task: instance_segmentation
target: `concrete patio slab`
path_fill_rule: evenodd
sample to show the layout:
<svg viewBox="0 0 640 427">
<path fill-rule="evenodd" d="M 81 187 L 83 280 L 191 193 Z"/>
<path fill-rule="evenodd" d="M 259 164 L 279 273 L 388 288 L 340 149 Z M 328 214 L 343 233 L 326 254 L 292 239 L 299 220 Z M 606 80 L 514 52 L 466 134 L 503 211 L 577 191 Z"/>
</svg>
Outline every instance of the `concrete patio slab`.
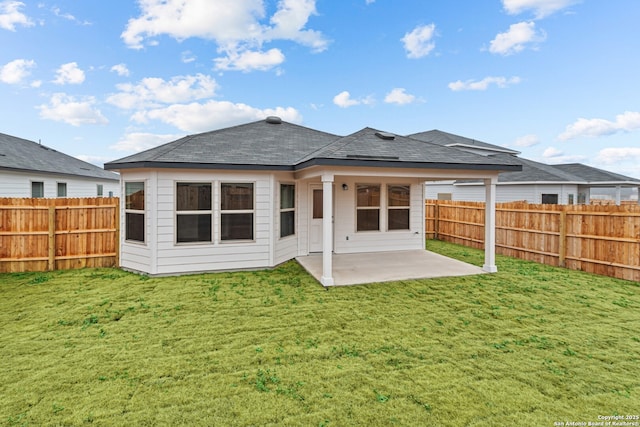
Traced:
<svg viewBox="0 0 640 427">
<path fill-rule="evenodd" d="M 481 268 L 431 252 L 424 250 L 345 254 L 334 254 L 332 258 L 333 264 L 333 275 L 335 286 L 339 286 L 392 281 L 483 274 L 487 273 Z M 319 281 L 322 275 L 322 253 L 299 257 L 295 258 L 307 271 Z"/>
</svg>

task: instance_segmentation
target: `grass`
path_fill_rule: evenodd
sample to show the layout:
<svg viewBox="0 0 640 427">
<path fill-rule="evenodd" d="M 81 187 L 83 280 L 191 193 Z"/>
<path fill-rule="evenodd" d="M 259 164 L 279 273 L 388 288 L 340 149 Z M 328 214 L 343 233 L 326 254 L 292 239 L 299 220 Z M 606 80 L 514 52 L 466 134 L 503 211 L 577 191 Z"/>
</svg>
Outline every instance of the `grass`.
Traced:
<svg viewBox="0 0 640 427">
<path fill-rule="evenodd" d="M 351 425 L 528 426 L 570 421 L 597 422 L 599 415 L 638 414 L 640 398 L 640 288 L 637 284 L 498 256 L 498 274 L 387 283 L 324 290 L 293 261 L 269 271 L 150 278 L 112 269 L 101 269 L 0 275 L 0 425 L 285 425 L 340 426 Z M 483 252 L 440 242 L 428 241 L 428 249 L 478 265 L 483 263 Z"/>
</svg>

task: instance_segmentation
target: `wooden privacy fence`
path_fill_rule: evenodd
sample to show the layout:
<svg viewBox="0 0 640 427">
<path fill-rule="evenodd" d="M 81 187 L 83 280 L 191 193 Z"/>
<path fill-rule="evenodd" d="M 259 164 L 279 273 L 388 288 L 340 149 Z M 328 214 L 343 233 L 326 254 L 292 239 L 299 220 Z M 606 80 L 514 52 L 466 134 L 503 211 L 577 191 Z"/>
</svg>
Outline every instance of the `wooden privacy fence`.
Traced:
<svg viewBox="0 0 640 427">
<path fill-rule="evenodd" d="M 41 271 L 90 267 L 112 267 L 118 265 L 119 247 L 119 198 L 40 199 L 0 198 L 0 272 Z"/>
<path fill-rule="evenodd" d="M 496 253 L 551 265 L 629 280 L 640 281 L 640 205 L 611 206 L 575 205 L 535 205 L 522 202 L 496 204 Z M 426 211 L 425 226 L 427 237 L 451 242 L 477 248 L 484 248 L 484 203 L 427 200 L 425 204 Z"/>
</svg>

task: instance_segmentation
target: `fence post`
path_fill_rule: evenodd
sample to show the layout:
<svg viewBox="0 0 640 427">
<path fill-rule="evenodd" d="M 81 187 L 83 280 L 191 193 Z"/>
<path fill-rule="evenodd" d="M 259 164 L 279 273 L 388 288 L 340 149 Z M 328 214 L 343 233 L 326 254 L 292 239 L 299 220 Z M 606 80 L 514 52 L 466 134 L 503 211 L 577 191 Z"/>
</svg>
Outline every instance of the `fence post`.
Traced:
<svg viewBox="0 0 640 427">
<path fill-rule="evenodd" d="M 434 240 L 439 240 L 439 202 L 437 199 L 434 203 Z"/>
<path fill-rule="evenodd" d="M 55 270 L 55 226 L 56 210 L 55 206 L 49 206 L 48 211 L 48 271 L 52 271 Z"/>
<path fill-rule="evenodd" d="M 567 232 L 566 221 L 567 217 L 567 213 L 564 209 L 560 212 L 559 235 L 559 267 L 565 267 L 566 256 Z"/>
</svg>

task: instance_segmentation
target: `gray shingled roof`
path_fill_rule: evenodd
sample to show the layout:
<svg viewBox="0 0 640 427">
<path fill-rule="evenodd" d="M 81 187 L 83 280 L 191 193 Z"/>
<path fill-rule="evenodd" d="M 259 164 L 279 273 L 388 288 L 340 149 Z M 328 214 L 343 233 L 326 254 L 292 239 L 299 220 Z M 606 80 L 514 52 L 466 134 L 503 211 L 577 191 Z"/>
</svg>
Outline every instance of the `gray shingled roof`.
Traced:
<svg viewBox="0 0 640 427">
<path fill-rule="evenodd" d="M 520 154 L 520 152 L 504 147 L 492 144 L 437 130 L 432 130 L 408 135 L 408 137 L 444 146 L 464 148 L 465 147 L 514 154 Z"/>
<path fill-rule="evenodd" d="M 579 176 L 586 181 L 591 183 L 600 182 L 616 182 L 620 183 L 625 182 L 640 185 L 640 180 L 635 178 L 600 169 L 579 163 L 572 163 L 570 164 L 562 164 L 554 165 L 555 168 L 574 175 Z"/>
<path fill-rule="evenodd" d="M 329 165 L 403 167 L 498 170 L 519 170 L 520 166 L 511 159 L 487 157 L 406 137 L 392 135 L 393 139 L 379 138 L 376 134 L 386 134 L 368 127 L 349 136 L 343 137 L 284 122 L 274 125 L 265 120 L 185 137 L 173 142 L 121 159 L 104 164 L 106 169 L 119 169 L 149 167 L 165 168 L 170 167 L 296 170 L 318 164 Z"/>
<path fill-rule="evenodd" d="M 108 171 L 91 164 L 32 141 L 0 133 L 0 169 L 8 170 L 34 172 L 41 172 L 101 179 L 119 181 L 119 176 L 112 172 Z"/>
</svg>

